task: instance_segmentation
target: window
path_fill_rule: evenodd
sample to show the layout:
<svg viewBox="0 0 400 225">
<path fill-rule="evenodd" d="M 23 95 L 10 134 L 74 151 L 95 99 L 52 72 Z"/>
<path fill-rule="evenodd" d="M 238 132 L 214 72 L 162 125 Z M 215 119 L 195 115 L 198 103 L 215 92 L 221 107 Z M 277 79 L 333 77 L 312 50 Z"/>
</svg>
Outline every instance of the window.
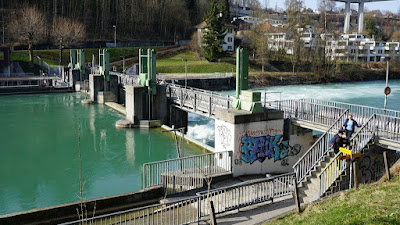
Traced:
<svg viewBox="0 0 400 225">
<path fill-rule="evenodd" d="M 232 40 L 232 37 L 228 37 L 228 42 L 232 42 L 233 38 Z"/>
<path fill-rule="evenodd" d="M 232 50 L 232 46 L 228 46 L 228 50 Z"/>
</svg>

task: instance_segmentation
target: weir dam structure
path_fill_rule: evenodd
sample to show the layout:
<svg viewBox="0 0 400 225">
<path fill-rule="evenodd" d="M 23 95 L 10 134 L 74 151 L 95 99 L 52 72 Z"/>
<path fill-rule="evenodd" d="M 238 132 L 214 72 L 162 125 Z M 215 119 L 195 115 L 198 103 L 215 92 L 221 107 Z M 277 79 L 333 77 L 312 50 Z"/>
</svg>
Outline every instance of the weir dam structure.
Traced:
<svg viewBox="0 0 400 225">
<path fill-rule="evenodd" d="M 328 194 L 351 187 L 356 182 L 369 183 L 385 172 L 381 168 L 383 158 L 391 164 L 399 158 L 397 152 L 400 148 L 400 111 L 388 110 L 352 104 L 315 99 L 262 101 L 260 92 L 248 90 L 248 52 L 237 49 L 236 96 L 227 96 L 220 93 L 163 82 L 156 79 L 154 50 L 140 51 L 139 77 L 108 71 L 107 52 L 102 52 L 104 61 L 100 67 L 100 74 L 89 74 L 89 88 L 90 98 L 83 103 L 104 103 L 126 114 L 125 120 L 115 122 L 118 127 L 157 127 L 162 124 L 177 128 L 188 127 L 188 113 L 193 113 L 215 120 L 215 145 L 211 153 L 143 164 L 143 188 L 162 186 L 166 196 L 203 188 L 215 178 L 260 174 L 268 177 L 212 190 L 208 193 L 199 191 L 196 195 L 183 199 L 156 204 L 64 223 L 65 224 L 126 224 L 186 224 L 197 223 L 209 217 L 212 212 L 209 205 L 212 199 L 217 214 L 291 195 L 298 186 L 298 199 L 303 203 L 310 203 Z M 361 153 L 361 157 L 349 160 L 343 160 L 344 153 L 335 154 L 329 143 L 332 138 L 342 127 L 349 114 L 361 125 L 351 137 L 351 154 Z M 79 84 L 79 71 L 71 68 L 71 75 Z M 322 133 L 316 137 L 313 132 Z M 125 106 L 117 104 L 123 102 Z"/>
</svg>

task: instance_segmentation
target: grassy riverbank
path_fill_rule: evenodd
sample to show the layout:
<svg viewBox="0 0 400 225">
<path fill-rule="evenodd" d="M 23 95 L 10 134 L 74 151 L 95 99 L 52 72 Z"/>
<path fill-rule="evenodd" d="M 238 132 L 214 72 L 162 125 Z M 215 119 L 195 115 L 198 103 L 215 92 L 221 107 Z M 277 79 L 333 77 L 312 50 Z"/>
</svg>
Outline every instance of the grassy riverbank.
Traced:
<svg viewBox="0 0 400 225">
<path fill-rule="evenodd" d="M 294 224 L 299 225 L 336 224 L 349 224 L 353 225 L 358 224 L 362 225 L 366 224 L 370 225 L 385 224 L 400 224 L 400 201 L 399 203 L 400 184 L 399 175 L 389 182 L 385 182 L 381 181 L 374 184 L 361 186 L 358 190 L 351 190 L 333 195 L 325 200 L 307 206 L 302 214 L 292 213 L 283 215 L 263 225 L 279 225 Z"/>
<path fill-rule="evenodd" d="M 107 48 L 110 54 L 110 60 L 111 62 L 115 61 L 122 60 L 122 56 L 129 57 L 133 57 L 138 56 L 138 50 L 141 48 L 152 48 L 158 50 L 169 48 L 168 46 L 153 46 L 147 47 L 134 47 L 112 48 Z M 48 50 L 34 50 L 34 56 L 38 56 L 47 63 L 51 65 L 58 65 L 59 61 L 59 49 L 50 49 Z M 13 61 L 17 61 L 28 62 L 29 58 L 28 51 L 26 50 L 22 50 L 20 51 L 14 51 L 11 56 Z M 85 62 L 92 62 L 92 55 L 96 55 L 95 56 L 96 61 L 98 61 L 98 54 L 99 49 L 95 48 L 89 48 L 85 50 Z M 63 51 L 63 64 L 68 65 L 70 58 L 70 53 L 68 48 Z"/>
</svg>

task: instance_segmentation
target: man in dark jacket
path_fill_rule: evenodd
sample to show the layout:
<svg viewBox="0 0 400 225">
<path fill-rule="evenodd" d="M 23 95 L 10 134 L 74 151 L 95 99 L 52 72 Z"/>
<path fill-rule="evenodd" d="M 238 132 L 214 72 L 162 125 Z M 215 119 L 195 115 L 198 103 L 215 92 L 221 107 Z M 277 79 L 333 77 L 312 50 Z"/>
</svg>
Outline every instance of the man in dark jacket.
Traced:
<svg viewBox="0 0 400 225">
<path fill-rule="evenodd" d="M 332 143 L 332 146 L 334 150 L 334 151 L 336 155 L 339 151 L 339 148 L 345 146 L 343 145 L 347 145 L 349 143 L 347 139 L 343 138 L 343 131 L 340 131 L 336 134 L 335 134 L 330 143 Z"/>
<path fill-rule="evenodd" d="M 352 114 L 349 114 L 348 119 L 347 118 L 343 126 L 343 130 L 344 130 L 346 134 L 346 137 L 349 141 L 351 137 L 355 130 L 355 127 L 361 127 L 353 118 Z"/>
</svg>

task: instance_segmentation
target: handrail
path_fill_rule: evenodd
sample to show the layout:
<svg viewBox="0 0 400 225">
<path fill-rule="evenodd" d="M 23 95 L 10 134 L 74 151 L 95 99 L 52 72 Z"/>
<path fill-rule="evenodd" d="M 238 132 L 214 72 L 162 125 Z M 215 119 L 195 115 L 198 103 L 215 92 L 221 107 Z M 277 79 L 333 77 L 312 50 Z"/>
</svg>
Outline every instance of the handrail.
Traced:
<svg viewBox="0 0 400 225">
<path fill-rule="evenodd" d="M 222 152 L 218 152 L 192 156 L 155 162 L 147 163 L 143 165 L 143 186 L 144 188 L 155 185 L 163 185 L 167 194 L 171 194 L 190 190 L 203 187 L 204 185 L 204 179 L 210 176 L 220 175 L 232 172 L 232 163 L 233 151 L 224 151 Z"/>
<path fill-rule="evenodd" d="M 215 213 L 218 214 L 237 209 L 251 205 L 265 202 L 275 198 L 291 195 L 294 189 L 293 178 L 295 173 L 289 173 L 281 175 L 254 181 L 249 181 L 223 188 L 213 189 L 211 194 L 207 192 L 198 192 L 195 196 L 182 199 L 169 201 L 165 203 L 154 204 L 147 206 L 101 215 L 90 218 L 86 218 L 70 222 L 62 223 L 62 225 L 83 224 L 175 224 L 189 224 L 199 222 L 207 218 L 210 213 L 208 205 L 212 197 L 215 208 Z"/>
<path fill-rule="evenodd" d="M 339 160 L 338 158 L 344 154 L 340 152 L 333 157 L 330 161 L 321 171 L 317 176 L 320 181 L 320 196 L 322 196 L 325 192 L 337 179 L 343 172 L 347 168 L 348 164 L 345 160 Z M 370 124 L 372 121 L 372 126 L 374 126 L 374 119 L 376 118 L 376 114 L 372 114 L 368 119 L 365 124 L 361 127 L 351 139 L 353 146 L 352 150 L 355 150 L 354 153 L 357 153 L 362 151 L 368 143 L 374 136 L 374 130 L 372 135 L 365 137 L 365 130 L 370 131 Z M 358 139 L 362 138 L 362 140 Z"/>
<path fill-rule="evenodd" d="M 318 163 L 326 154 L 330 149 L 328 146 L 331 137 L 328 137 L 328 134 L 333 133 L 333 130 L 336 129 L 342 125 L 344 119 L 348 113 L 348 110 L 345 110 L 340 116 L 321 137 L 317 140 L 301 158 L 294 164 L 293 168 L 296 174 L 296 178 L 298 183 L 302 181 L 305 177 Z M 310 164 L 309 165 L 310 161 L 316 161 Z"/>
</svg>

